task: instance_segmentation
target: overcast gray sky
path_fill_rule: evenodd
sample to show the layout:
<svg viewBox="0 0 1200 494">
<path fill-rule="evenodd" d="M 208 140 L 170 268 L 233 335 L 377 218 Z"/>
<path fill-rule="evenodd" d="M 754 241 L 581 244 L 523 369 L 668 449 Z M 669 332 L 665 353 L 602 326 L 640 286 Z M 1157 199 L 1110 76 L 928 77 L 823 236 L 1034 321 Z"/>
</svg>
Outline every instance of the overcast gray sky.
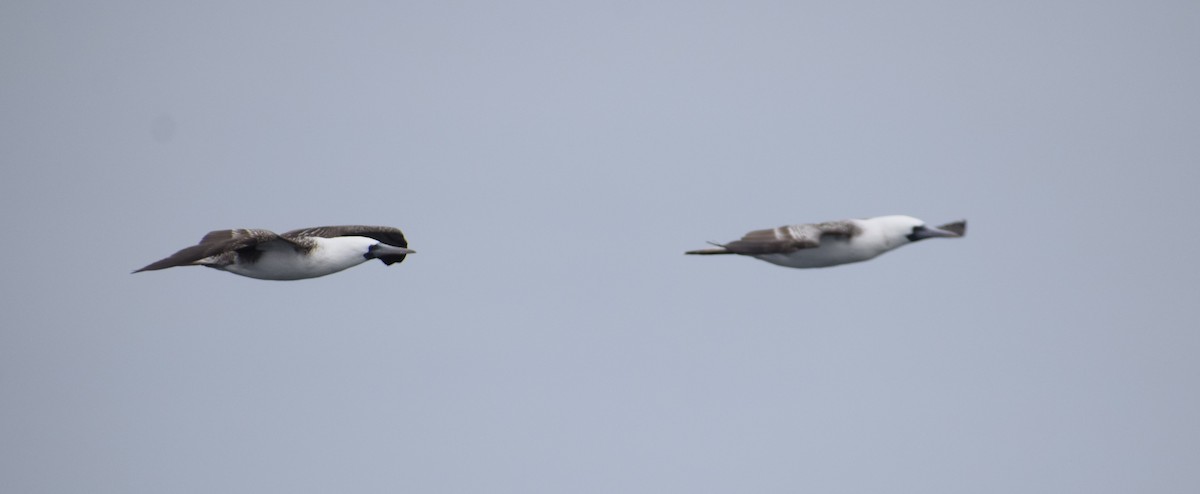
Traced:
<svg viewBox="0 0 1200 494">
<path fill-rule="evenodd" d="M 0 259 L 0 491 L 7 493 L 258 493 L 265 492 L 578 493 L 818 492 L 823 493 L 1192 493 L 1200 491 L 1200 336 L 1196 317 L 1200 202 L 1200 4 L 1188 1 L 467 2 L 8 2 L 0 4 L 0 202 L 4 245 Z M 375 261 L 324 279 L 264 282 L 195 267 L 129 275 L 218 228 L 250 227 L 276 230 L 349 223 L 401 226 L 419 254 L 388 268 Z M 967 239 L 923 241 L 864 264 L 796 271 L 745 258 L 684 256 L 681 252 L 778 224 L 909 213 L 935 224 L 966 217 L 972 226 Z"/>
</svg>

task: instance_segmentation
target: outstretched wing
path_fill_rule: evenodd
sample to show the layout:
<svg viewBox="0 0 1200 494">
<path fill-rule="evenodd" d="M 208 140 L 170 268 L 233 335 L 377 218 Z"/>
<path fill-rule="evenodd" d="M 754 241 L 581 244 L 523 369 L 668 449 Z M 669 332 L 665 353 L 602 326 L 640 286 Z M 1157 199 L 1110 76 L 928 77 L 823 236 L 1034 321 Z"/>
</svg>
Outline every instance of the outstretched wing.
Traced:
<svg viewBox="0 0 1200 494">
<path fill-rule="evenodd" d="M 730 252 L 743 255 L 784 254 L 799 250 L 819 247 L 823 238 L 830 237 L 851 237 L 860 231 L 855 224 L 849 221 L 833 221 L 824 223 L 789 225 L 768 229 L 751 231 L 740 239 L 721 246 Z"/>
<path fill-rule="evenodd" d="M 158 270 L 172 267 L 190 265 L 202 259 L 237 250 L 254 247 L 262 243 L 277 240 L 289 241 L 268 230 L 258 229 L 233 229 L 213 231 L 203 237 L 199 244 L 182 249 L 170 256 L 133 272 Z"/>
<path fill-rule="evenodd" d="M 368 237 L 389 245 L 400 247 L 408 247 L 407 242 L 401 230 L 393 227 L 379 226 L 368 226 L 352 225 L 350 226 L 326 226 L 301 229 L 285 232 L 281 236 L 288 239 L 293 239 L 301 237 L 315 237 L 328 238 L 344 236 L 359 236 Z"/>
</svg>

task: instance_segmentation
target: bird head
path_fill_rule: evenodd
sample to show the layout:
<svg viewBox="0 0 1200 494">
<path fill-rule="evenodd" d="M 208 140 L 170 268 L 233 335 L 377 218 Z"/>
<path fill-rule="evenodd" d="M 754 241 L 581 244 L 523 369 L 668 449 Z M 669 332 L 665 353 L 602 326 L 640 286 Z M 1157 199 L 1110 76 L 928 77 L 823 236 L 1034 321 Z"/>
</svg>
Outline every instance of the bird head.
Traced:
<svg viewBox="0 0 1200 494">
<path fill-rule="evenodd" d="M 874 218 L 870 221 L 879 224 L 886 238 L 903 239 L 910 243 L 925 239 L 939 237 L 954 238 L 966 236 L 966 220 L 945 224 L 937 227 L 929 226 L 922 220 L 909 216 L 898 215 Z"/>
<path fill-rule="evenodd" d="M 406 255 L 417 253 L 405 247 L 398 247 L 380 242 L 373 244 L 368 247 L 368 252 L 363 256 L 369 259 L 378 259 L 387 265 L 404 261 Z"/>
</svg>

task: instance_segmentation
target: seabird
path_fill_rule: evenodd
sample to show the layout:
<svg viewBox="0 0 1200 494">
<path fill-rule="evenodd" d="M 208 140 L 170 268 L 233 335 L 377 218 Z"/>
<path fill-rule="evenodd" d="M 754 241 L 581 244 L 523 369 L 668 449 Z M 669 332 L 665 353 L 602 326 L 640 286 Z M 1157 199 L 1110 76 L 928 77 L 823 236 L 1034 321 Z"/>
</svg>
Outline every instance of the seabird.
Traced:
<svg viewBox="0 0 1200 494">
<path fill-rule="evenodd" d="M 781 226 L 777 228 L 751 231 L 738 240 L 724 244 L 709 242 L 717 248 L 689 251 L 685 254 L 704 255 L 735 254 L 749 256 L 777 265 L 795 268 L 811 268 L 832 266 L 869 260 L 898 247 L 928 238 L 939 237 L 963 237 L 966 232 L 966 220 L 933 227 L 926 226 L 924 221 L 908 216 L 895 215 L 863 219 L 855 219 L 817 223 Z"/>
<path fill-rule="evenodd" d="M 200 265 L 258 279 L 277 280 L 293 280 L 319 277 L 347 269 L 372 259 L 378 259 L 387 265 L 402 262 L 406 255 L 416 252 L 407 248 L 407 242 L 400 229 L 391 227 L 369 226 L 326 226 L 294 230 L 281 234 L 261 229 L 236 229 L 212 231 L 205 235 L 197 245 L 185 248 L 166 258 L 134 271 L 134 273 L 180 266 Z"/>
</svg>

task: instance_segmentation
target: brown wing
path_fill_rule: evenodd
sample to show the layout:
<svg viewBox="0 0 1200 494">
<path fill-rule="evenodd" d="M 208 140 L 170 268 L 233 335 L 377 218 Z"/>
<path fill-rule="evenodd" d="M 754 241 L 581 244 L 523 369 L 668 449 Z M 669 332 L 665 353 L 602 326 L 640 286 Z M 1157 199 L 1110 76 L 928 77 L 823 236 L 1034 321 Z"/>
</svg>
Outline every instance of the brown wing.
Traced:
<svg viewBox="0 0 1200 494">
<path fill-rule="evenodd" d="M 168 257 L 153 263 L 133 272 L 135 273 L 143 271 L 158 270 L 172 267 L 190 265 L 199 260 L 229 252 L 256 246 L 262 243 L 275 240 L 282 240 L 289 241 L 268 230 L 258 229 L 233 229 L 213 231 L 203 237 L 199 244 L 182 249 Z"/>
<path fill-rule="evenodd" d="M 859 232 L 858 226 L 849 221 L 833 221 L 824 223 L 810 224 L 788 225 L 770 229 L 752 231 L 748 233 L 741 239 L 724 245 L 727 250 L 736 254 L 749 255 L 755 255 L 779 253 L 789 253 L 797 250 L 814 248 L 819 247 L 822 239 L 828 237 L 851 237 Z"/>
<path fill-rule="evenodd" d="M 361 236 L 371 238 L 383 243 L 398 247 L 408 247 L 407 242 L 401 230 L 393 227 L 379 226 L 365 226 L 354 225 L 350 226 L 329 226 L 300 229 L 282 233 L 282 237 L 292 239 L 303 237 L 315 237 L 328 238 L 344 236 Z"/>
<path fill-rule="evenodd" d="M 787 253 L 801 249 L 819 247 L 820 232 L 811 225 L 793 225 L 761 230 L 751 231 L 738 240 L 722 245 L 731 252 L 743 255 L 756 255 L 776 253 Z"/>
</svg>

